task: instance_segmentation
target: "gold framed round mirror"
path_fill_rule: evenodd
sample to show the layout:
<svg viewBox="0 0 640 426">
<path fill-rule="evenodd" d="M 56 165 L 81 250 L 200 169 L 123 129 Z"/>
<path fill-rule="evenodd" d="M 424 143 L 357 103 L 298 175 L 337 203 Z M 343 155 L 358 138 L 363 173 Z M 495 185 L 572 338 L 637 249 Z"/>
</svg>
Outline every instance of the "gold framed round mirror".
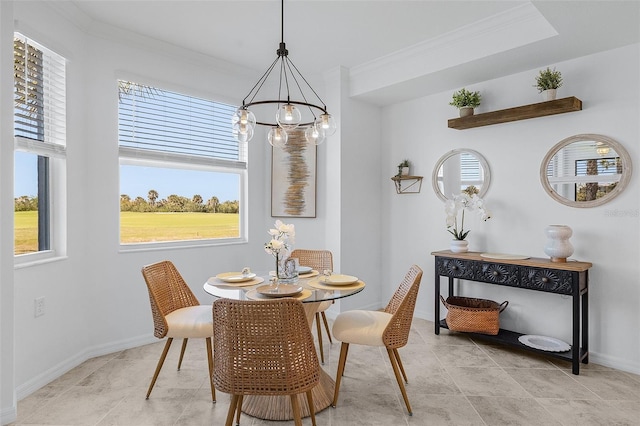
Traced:
<svg viewBox="0 0 640 426">
<path fill-rule="evenodd" d="M 476 187 L 479 191 L 478 196 L 483 198 L 489 188 L 491 176 L 489 166 L 486 160 L 479 152 L 469 149 L 463 148 L 453 150 L 446 153 L 439 159 L 434 168 L 432 176 L 432 185 L 436 194 L 442 201 L 446 201 L 456 195 L 460 194 L 461 191 L 472 185 Z"/>
<path fill-rule="evenodd" d="M 631 157 L 622 145 L 609 137 L 597 134 L 579 134 L 564 139 L 551 148 L 541 163 L 540 172 L 540 178 L 544 189 L 552 198 L 561 203 L 568 206 L 581 208 L 598 206 L 607 203 L 623 191 L 628 184 L 631 177 L 632 169 Z"/>
</svg>

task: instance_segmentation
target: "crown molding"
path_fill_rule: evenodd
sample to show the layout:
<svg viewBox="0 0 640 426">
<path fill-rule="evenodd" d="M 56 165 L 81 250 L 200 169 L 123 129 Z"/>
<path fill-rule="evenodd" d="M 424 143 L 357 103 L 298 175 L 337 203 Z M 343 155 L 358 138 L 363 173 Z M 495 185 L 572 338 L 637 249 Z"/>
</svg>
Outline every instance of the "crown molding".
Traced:
<svg viewBox="0 0 640 426">
<path fill-rule="evenodd" d="M 558 33 L 532 3 L 528 2 L 498 14 L 478 21 L 432 39 L 427 40 L 369 62 L 350 68 L 350 95 L 355 96 L 434 73 L 469 62 L 523 46 L 558 35 Z"/>
</svg>

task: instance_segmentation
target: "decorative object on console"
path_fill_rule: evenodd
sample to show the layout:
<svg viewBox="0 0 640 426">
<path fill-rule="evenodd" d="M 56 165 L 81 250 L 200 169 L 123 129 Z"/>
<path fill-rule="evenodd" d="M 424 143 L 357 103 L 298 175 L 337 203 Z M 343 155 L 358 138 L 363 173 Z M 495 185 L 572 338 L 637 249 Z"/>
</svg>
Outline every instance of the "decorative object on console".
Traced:
<svg viewBox="0 0 640 426">
<path fill-rule="evenodd" d="M 552 262 L 566 262 L 568 257 L 572 255 L 575 250 L 569 240 L 572 235 L 572 229 L 566 225 L 549 225 L 545 230 L 548 239 L 543 251 L 550 257 Z"/>
<path fill-rule="evenodd" d="M 440 294 L 440 299 L 448 311 L 446 317 L 447 327 L 453 331 L 483 333 L 481 334 L 497 335 L 500 329 L 499 322 L 499 314 L 508 306 L 508 300 L 500 304 L 492 300 L 464 297 L 449 296 L 446 300 Z"/>
<path fill-rule="evenodd" d="M 480 105 L 481 101 L 481 96 L 479 91 L 471 92 L 465 89 L 467 88 L 463 88 L 458 91 L 454 92 L 452 96 L 452 100 L 449 104 L 459 109 L 460 117 L 469 116 L 474 114 L 474 108 Z"/>
<path fill-rule="evenodd" d="M 491 217 L 491 213 L 485 207 L 484 201 L 478 195 L 478 190 L 475 186 L 470 185 L 458 195 L 451 199 L 446 201 L 445 206 L 447 231 L 453 235 L 455 239 L 451 242 L 451 251 L 459 253 L 468 251 L 468 243 L 464 244 L 463 242 L 470 231 L 464 229 L 465 210 L 476 211 L 484 222 Z M 458 224 L 458 215 L 461 211 L 461 219 Z"/>
<path fill-rule="evenodd" d="M 543 96 L 543 101 L 548 101 L 555 100 L 556 98 L 557 89 L 562 86 L 563 83 L 561 73 L 560 71 L 556 71 L 555 68 L 552 70 L 548 67 L 544 70 L 540 70 L 539 74 L 536 78 L 536 85 L 534 85 L 539 91 Z"/>
</svg>

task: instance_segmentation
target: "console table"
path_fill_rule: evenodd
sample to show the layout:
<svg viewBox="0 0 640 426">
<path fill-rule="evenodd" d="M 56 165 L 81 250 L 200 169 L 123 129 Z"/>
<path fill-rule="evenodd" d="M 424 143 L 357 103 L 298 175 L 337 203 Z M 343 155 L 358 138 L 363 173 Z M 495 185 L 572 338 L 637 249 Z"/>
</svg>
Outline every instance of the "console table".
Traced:
<svg viewBox="0 0 640 426">
<path fill-rule="evenodd" d="M 449 296 L 454 296 L 454 279 L 459 279 L 571 296 L 572 300 L 572 320 L 573 326 L 571 350 L 564 352 L 549 352 L 536 349 L 522 344 L 517 339 L 523 334 L 501 328 L 496 336 L 477 333 L 468 333 L 474 337 L 512 346 L 572 362 L 572 373 L 578 375 L 580 362 L 588 364 L 588 271 L 592 264 L 588 262 L 569 261 L 560 263 L 541 258 L 533 258 L 512 260 L 485 258 L 478 252 L 454 253 L 448 250 L 431 252 L 435 259 L 435 335 L 439 334 L 441 328 L 448 328 L 445 319 L 440 320 L 440 285 L 441 277 L 448 277 Z"/>
</svg>

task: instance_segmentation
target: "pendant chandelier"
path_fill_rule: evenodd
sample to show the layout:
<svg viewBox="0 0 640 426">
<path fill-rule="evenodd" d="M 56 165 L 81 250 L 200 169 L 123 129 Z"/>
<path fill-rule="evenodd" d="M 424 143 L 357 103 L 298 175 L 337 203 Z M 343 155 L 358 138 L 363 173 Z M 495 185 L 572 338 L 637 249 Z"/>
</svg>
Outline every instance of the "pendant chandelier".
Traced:
<svg viewBox="0 0 640 426">
<path fill-rule="evenodd" d="M 272 146 L 281 148 L 286 145 L 288 137 L 287 132 L 294 129 L 305 129 L 305 136 L 308 142 L 316 145 L 321 143 L 329 136 L 335 133 L 336 125 L 332 116 L 328 113 L 326 105 L 289 58 L 284 39 L 284 0 L 281 0 L 281 41 L 277 50 L 277 57 L 256 83 L 232 117 L 232 129 L 234 137 L 240 142 L 247 142 L 253 137 L 255 125 L 269 126 L 268 141 Z M 276 81 L 278 89 L 277 97 L 270 99 L 262 99 L 257 96 L 267 81 L 275 87 Z M 261 106 L 276 106 L 273 119 L 255 119 Z M 279 79 L 271 78 L 272 72 L 277 69 Z M 273 109 L 265 109 L 273 113 Z M 256 110 L 256 114 L 250 110 Z"/>
</svg>

